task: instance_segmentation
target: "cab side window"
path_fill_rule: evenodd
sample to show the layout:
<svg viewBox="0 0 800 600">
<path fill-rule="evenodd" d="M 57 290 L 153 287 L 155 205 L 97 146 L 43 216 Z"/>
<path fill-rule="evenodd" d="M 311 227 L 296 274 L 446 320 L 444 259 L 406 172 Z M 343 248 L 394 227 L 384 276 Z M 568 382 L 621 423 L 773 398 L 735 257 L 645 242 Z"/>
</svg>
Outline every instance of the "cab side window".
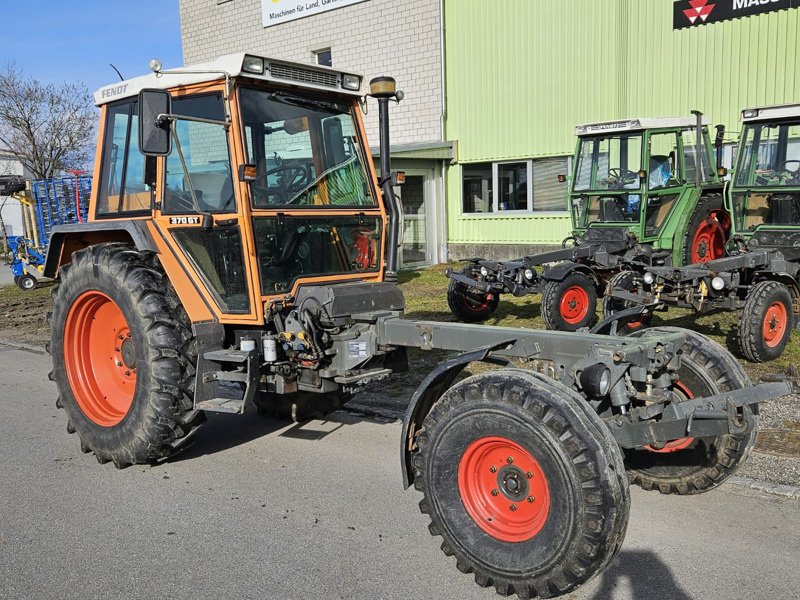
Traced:
<svg viewBox="0 0 800 600">
<path fill-rule="evenodd" d="M 227 134 L 226 130 L 220 125 L 193 121 L 177 120 L 174 125 L 179 144 L 174 141 L 172 150 L 166 161 L 166 184 L 163 207 L 164 214 L 236 212 L 236 205 L 232 176 Z M 221 93 L 215 93 L 174 99 L 172 107 L 173 113 L 186 116 L 221 121 L 225 119 L 223 100 Z"/>
<path fill-rule="evenodd" d="M 663 189 L 682 185 L 677 161 L 678 139 L 677 133 L 658 133 L 650 136 L 649 163 L 647 167 L 648 189 L 652 190 Z"/>
<path fill-rule="evenodd" d="M 103 156 L 101 160 L 100 181 L 97 199 L 97 216 L 104 217 L 129 216 L 139 214 L 145 214 L 150 211 L 152 191 L 144 184 L 144 156 L 139 152 L 138 141 L 138 102 L 134 100 L 111 105 L 107 108 L 103 149 Z"/>
</svg>

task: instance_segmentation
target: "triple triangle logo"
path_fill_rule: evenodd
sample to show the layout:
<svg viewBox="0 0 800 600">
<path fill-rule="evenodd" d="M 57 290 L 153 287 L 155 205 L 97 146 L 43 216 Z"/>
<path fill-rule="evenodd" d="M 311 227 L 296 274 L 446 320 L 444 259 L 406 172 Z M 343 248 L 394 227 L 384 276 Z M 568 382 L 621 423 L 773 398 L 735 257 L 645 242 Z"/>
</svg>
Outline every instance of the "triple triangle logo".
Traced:
<svg viewBox="0 0 800 600">
<path fill-rule="evenodd" d="M 693 25 L 699 19 L 705 23 L 709 16 L 717 4 L 709 4 L 707 0 L 690 0 L 689 3 L 692 7 L 683 11 L 683 12 Z"/>
</svg>

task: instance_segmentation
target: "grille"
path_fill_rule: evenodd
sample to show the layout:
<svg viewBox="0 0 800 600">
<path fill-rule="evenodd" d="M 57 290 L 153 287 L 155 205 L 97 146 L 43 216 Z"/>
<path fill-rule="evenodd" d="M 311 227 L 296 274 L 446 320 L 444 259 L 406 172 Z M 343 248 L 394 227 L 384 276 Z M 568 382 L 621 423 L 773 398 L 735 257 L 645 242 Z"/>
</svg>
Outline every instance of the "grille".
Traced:
<svg viewBox="0 0 800 600">
<path fill-rule="evenodd" d="M 270 73 L 273 77 L 334 88 L 338 88 L 338 75 L 334 73 L 328 73 L 279 64 L 270 64 Z"/>
</svg>

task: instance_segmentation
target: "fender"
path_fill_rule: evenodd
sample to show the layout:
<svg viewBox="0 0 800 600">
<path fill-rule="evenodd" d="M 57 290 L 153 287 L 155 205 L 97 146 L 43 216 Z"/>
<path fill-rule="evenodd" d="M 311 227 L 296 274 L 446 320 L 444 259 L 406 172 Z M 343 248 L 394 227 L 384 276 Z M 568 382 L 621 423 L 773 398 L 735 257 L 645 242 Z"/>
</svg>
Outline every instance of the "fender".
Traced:
<svg viewBox="0 0 800 600">
<path fill-rule="evenodd" d="M 585 265 L 571 261 L 563 261 L 551 267 L 543 270 L 540 276 L 542 280 L 553 281 L 562 281 L 571 273 L 576 270 L 585 273 L 593 279 L 597 284 L 598 279 L 594 272 L 590 268 Z"/>
<path fill-rule="evenodd" d="M 119 241 L 131 243 L 139 250 L 158 251 L 146 226 L 146 220 L 115 220 L 113 221 L 94 221 L 89 223 L 57 225 L 52 228 L 49 244 L 45 261 L 44 276 L 51 278 L 55 278 L 61 265 L 70 261 L 71 252 L 89 245 L 102 242 Z"/>
<path fill-rule="evenodd" d="M 401 464 L 404 490 L 408 488 L 413 482 L 415 477 L 412 465 L 411 457 L 415 434 L 419 431 L 425 418 L 435 402 L 452 384 L 455 379 L 468 364 L 474 362 L 488 362 L 493 364 L 506 365 L 510 364 L 509 360 L 488 356 L 492 351 L 504 347 L 515 341 L 509 340 L 500 343 L 482 347 L 468 352 L 463 353 L 440 364 L 423 380 L 415 391 L 404 415 L 401 436 Z"/>
</svg>

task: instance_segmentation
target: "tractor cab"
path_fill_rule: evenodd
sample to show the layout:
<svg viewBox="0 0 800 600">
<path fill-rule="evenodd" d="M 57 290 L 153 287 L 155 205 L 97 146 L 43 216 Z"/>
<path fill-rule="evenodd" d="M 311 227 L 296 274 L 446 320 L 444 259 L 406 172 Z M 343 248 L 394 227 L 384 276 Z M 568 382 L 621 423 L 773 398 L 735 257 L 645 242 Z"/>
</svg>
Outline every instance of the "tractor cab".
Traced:
<svg viewBox="0 0 800 600">
<path fill-rule="evenodd" d="M 381 191 L 387 176 L 379 183 L 365 138 L 361 103 L 365 100 L 361 76 L 314 65 L 301 65 L 238 52 L 195 67 L 163 70 L 157 60 L 151 61 L 152 74 L 101 88 L 94 97 L 101 110 L 101 127 L 89 221 L 104 224 L 107 233 L 91 233 L 106 239 L 141 237 L 157 251 L 192 320 L 216 319 L 220 322 L 262 324 L 269 306 L 294 300 L 300 285 L 333 282 L 380 282 L 396 266 L 384 263 L 387 226 L 394 196 Z M 70 260 L 71 232 L 58 231 L 64 251 L 51 255 L 50 271 Z M 400 99 L 391 82 L 380 80 L 373 95 L 379 102 Z"/>
<path fill-rule="evenodd" d="M 661 118 L 643 118 L 583 125 L 576 127 L 578 142 L 575 154 L 573 176 L 568 194 L 575 236 L 594 238 L 608 233 L 608 229 L 623 230 L 641 243 L 653 243 L 655 248 L 671 249 L 673 235 L 679 228 L 685 212 L 673 209 L 696 203 L 702 188 L 719 185 L 708 129 L 709 120 L 699 115 L 695 117 Z"/>
<path fill-rule="evenodd" d="M 732 242 L 746 245 L 750 249 L 771 247 L 785 249 L 794 248 L 800 238 L 800 104 L 742 110 L 743 129 L 738 150 L 735 170 L 732 175 L 727 201 L 733 217 Z"/>
</svg>

